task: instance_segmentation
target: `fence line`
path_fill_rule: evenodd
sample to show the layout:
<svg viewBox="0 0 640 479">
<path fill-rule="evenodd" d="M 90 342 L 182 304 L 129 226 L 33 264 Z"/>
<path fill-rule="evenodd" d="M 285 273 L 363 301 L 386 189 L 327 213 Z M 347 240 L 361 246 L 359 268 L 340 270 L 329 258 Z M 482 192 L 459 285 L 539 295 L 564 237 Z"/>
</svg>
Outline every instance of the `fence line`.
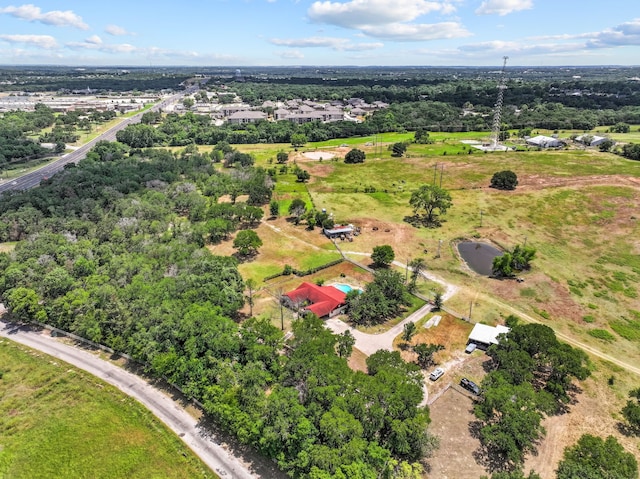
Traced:
<svg viewBox="0 0 640 479">
<path fill-rule="evenodd" d="M 56 336 L 63 336 L 68 337 L 74 340 L 97 349 L 105 351 L 123 358 L 145 368 L 149 368 L 152 366 L 147 363 L 142 362 L 125 353 L 116 351 L 109 347 L 67 331 L 57 328 L 53 326 L 35 321 L 33 323 L 44 329 L 54 332 Z M 204 405 L 196 399 L 188 395 L 177 385 L 168 380 L 169 379 L 165 376 L 160 377 L 170 386 L 178 391 L 190 401 L 198 406 L 204 411 Z"/>
</svg>

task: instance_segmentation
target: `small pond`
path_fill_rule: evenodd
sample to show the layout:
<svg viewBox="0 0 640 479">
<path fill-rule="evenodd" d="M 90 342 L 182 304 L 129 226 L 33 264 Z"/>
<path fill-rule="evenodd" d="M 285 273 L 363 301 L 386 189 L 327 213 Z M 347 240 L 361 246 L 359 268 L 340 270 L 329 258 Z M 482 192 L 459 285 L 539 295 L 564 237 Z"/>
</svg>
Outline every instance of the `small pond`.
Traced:
<svg viewBox="0 0 640 479">
<path fill-rule="evenodd" d="M 494 258 L 503 254 L 503 252 L 487 243 L 470 241 L 465 241 L 458 243 L 457 248 L 462 258 L 472 270 L 479 274 L 487 276 L 491 275 L 492 271 L 492 266 Z"/>
</svg>

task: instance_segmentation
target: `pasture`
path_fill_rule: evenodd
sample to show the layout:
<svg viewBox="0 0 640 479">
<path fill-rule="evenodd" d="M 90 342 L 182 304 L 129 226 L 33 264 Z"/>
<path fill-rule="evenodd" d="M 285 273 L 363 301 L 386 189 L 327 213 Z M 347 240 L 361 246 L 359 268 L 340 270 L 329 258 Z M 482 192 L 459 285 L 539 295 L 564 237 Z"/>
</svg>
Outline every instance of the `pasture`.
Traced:
<svg viewBox="0 0 640 479">
<path fill-rule="evenodd" d="M 0 343 L 0 477 L 20 479 L 85 477 L 98 478 L 213 478 L 217 477 L 170 431 L 140 404 L 97 378 L 48 356 L 33 351 L 3 339 Z"/>
</svg>

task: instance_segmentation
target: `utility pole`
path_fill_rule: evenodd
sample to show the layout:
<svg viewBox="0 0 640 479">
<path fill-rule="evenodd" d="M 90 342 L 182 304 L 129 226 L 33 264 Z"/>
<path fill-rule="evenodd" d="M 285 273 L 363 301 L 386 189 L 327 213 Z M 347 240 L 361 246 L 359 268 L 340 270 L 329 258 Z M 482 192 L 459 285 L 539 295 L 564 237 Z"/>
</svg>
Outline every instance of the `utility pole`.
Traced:
<svg viewBox="0 0 640 479">
<path fill-rule="evenodd" d="M 442 239 L 438 240 L 438 245 L 437 258 L 440 258 L 441 254 L 441 248 L 442 240 L 440 240 Z"/>
<path fill-rule="evenodd" d="M 470 303 L 468 319 L 469 322 L 471 322 L 471 317 L 473 304 L 473 300 L 471 300 Z"/>
<path fill-rule="evenodd" d="M 498 87 L 498 95 L 495 107 L 492 129 L 491 147 L 494 152 L 497 148 L 499 140 L 499 135 L 501 127 L 501 118 L 503 102 L 504 92 L 506 88 L 506 81 L 505 72 L 508 56 L 504 56 L 503 59 L 504 63 L 501 72 Z"/>
<path fill-rule="evenodd" d="M 437 178 L 437 173 L 438 163 L 435 163 L 434 168 L 434 175 L 433 184 L 435 187 Z"/>
</svg>

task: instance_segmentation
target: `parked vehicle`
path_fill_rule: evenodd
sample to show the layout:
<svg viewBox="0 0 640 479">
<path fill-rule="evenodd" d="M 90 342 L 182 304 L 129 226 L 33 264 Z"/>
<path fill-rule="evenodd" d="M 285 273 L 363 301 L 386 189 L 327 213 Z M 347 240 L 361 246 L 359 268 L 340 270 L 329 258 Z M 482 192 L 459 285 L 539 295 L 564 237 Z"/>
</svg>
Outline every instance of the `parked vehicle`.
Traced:
<svg viewBox="0 0 640 479">
<path fill-rule="evenodd" d="M 435 381 L 439 379 L 444 373 L 444 370 L 441 368 L 436 368 L 435 370 L 431 372 L 430 376 L 430 380 Z"/>
<path fill-rule="evenodd" d="M 469 343 L 466 348 L 465 351 L 465 353 L 469 354 L 475 351 L 477 347 L 476 343 Z"/>
<path fill-rule="evenodd" d="M 462 378 L 460 382 L 460 385 L 465 389 L 471 392 L 476 395 L 479 395 L 481 391 L 480 387 L 477 384 L 470 380 L 466 378 Z"/>
</svg>

